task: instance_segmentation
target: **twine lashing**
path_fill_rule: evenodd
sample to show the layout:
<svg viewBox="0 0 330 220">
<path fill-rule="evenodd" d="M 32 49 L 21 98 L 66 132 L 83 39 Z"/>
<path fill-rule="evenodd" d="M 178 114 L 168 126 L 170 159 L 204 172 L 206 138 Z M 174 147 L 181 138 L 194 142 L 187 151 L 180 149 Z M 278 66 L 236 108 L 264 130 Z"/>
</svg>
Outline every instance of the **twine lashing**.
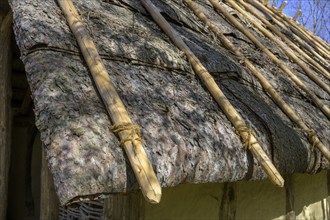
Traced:
<svg viewBox="0 0 330 220">
<path fill-rule="evenodd" d="M 252 129 L 249 128 L 245 125 L 238 127 L 237 130 L 238 131 L 241 138 L 244 149 L 250 149 L 254 144 L 258 143 L 257 141 L 251 142 L 251 136 L 256 134 L 255 133 Z M 244 136 L 244 132 L 246 134 L 247 132 L 247 137 L 245 134 Z"/>
<path fill-rule="evenodd" d="M 141 134 L 141 130 L 139 126 L 137 124 L 129 123 L 124 123 L 122 124 L 116 124 L 112 126 L 112 130 L 116 135 L 119 139 L 119 133 L 123 131 L 130 131 L 130 133 L 127 137 L 123 138 L 120 142 L 120 147 L 124 147 L 124 145 L 125 143 L 130 141 L 131 142 L 133 146 L 135 146 L 134 141 L 138 141 L 142 142 Z"/>
</svg>

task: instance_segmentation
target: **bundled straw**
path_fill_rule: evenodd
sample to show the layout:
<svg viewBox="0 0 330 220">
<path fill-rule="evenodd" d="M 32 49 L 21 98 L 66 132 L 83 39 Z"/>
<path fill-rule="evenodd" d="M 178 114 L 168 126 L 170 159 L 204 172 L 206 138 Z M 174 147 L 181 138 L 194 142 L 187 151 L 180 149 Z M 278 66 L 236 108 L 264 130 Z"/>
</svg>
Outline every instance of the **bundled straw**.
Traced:
<svg viewBox="0 0 330 220">
<path fill-rule="evenodd" d="M 283 34 L 276 29 L 269 21 L 259 14 L 251 7 L 242 0 L 237 0 L 241 5 L 255 16 L 265 24 L 270 31 L 269 31 L 264 28 L 259 24 L 253 21 L 250 15 L 233 1 L 231 0 L 226 0 L 231 6 L 237 10 L 251 21 L 251 23 L 267 37 L 273 41 L 296 63 L 301 67 L 310 78 L 322 88 L 330 94 L 330 87 L 322 81 L 313 73 L 311 69 L 308 68 L 295 54 L 288 50 L 286 45 L 281 41 L 274 37 L 272 33 L 276 34 L 281 39 L 288 45 L 295 50 L 310 63 L 316 67 L 323 75 L 329 78 L 330 77 L 330 73 L 326 70 L 319 64 L 293 43 Z"/>
<path fill-rule="evenodd" d="M 125 151 L 141 188 L 143 194 L 149 203 L 159 203 L 161 196 L 161 188 L 150 162 L 142 145 L 141 141 L 140 130 L 138 126 L 133 124 L 116 90 L 109 77 L 109 75 L 100 57 L 93 41 L 74 6 L 71 0 L 57 0 L 68 22 L 70 27 L 76 38 L 80 47 L 82 53 L 87 63 L 94 81 L 109 114 L 114 124 L 113 131 L 117 134 L 121 141 L 121 145 Z"/>
<path fill-rule="evenodd" d="M 311 91 L 289 68 L 270 51 L 245 27 L 232 15 L 216 0 L 209 0 L 214 7 L 222 14 L 237 28 L 246 36 L 257 46 L 261 49 L 261 51 L 268 55 L 268 57 L 282 69 L 287 75 L 300 89 L 304 91 L 308 98 L 315 103 L 316 106 L 320 108 L 320 109 L 324 114 L 326 116 L 330 119 L 330 109 L 314 94 Z"/>
<path fill-rule="evenodd" d="M 148 0 L 141 0 L 142 4 L 151 15 L 155 21 L 170 38 L 174 43 L 177 47 L 185 53 L 195 72 L 201 79 L 220 107 L 226 115 L 240 135 L 243 145 L 249 149 L 253 154 L 259 162 L 273 183 L 277 185 L 282 187 L 284 183 L 283 179 L 277 170 L 263 150 L 257 140 L 253 131 L 250 129 L 248 127 L 240 115 L 235 109 L 218 86 L 210 74 L 190 49 L 184 42 L 180 36 L 170 25 L 163 17 L 159 12 L 157 8 Z"/>
<path fill-rule="evenodd" d="M 198 9 L 198 8 L 192 0 L 184 0 L 184 1 L 194 13 L 218 38 L 225 47 L 231 51 L 237 56 L 239 60 L 243 62 L 245 65 L 253 74 L 259 81 L 262 86 L 287 116 L 296 124 L 302 129 L 312 145 L 319 149 L 326 158 L 330 163 L 330 152 L 321 142 L 317 136 L 314 130 L 308 127 L 299 117 L 295 112 L 282 98 L 274 88 L 268 81 L 254 66 L 244 55 L 221 31 L 217 26 L 210 21 L 202 11 Z"/>
</svg>

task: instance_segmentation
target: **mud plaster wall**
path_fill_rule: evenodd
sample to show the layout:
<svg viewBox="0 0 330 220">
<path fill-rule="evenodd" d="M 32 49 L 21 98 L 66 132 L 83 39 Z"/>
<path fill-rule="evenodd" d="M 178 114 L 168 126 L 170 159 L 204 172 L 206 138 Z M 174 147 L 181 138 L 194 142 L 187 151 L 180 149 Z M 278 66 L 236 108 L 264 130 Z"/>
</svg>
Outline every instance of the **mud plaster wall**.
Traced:
<svg viewBox="0 0 330 220">
<path fill-rule="evenodd" d="M 167 188 L 163 190 L 163 197 L 160 205 L 151 205 L 143 202 L 144 214 L 143 219 L 147 220 L 158 219 L 170 219 L 174 220 L 191 219 L 219 219 L 219 213 L 223 191 L 224 183 L 210 184 L 182 185 L 172 188 Z M 237 183 L 237 189 L 236 194 L 237 198 L 236 215 L 236 219 L 285 219 L 285 190 L 283 189 L 274 187 L 267 179 L 262 181 L 251 181 L 247 182 L 243 181 Z M 327 172 L 323 171 L 317 175 L 299 174 L 293 175 L 293 183 L 295 198 L 295 208 L 297 219 L 328 219 L 329 215 L 329 206 L 326 201 L 328 195 L 327 190 Z"/>
</svg>

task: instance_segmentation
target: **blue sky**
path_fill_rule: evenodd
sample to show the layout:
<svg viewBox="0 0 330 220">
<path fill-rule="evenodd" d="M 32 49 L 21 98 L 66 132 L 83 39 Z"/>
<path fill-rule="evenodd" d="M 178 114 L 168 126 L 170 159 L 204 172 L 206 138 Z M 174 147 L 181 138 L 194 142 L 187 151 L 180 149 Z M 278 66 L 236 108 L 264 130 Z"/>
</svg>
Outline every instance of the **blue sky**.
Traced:
<svg viewBox="0 0 330 220">
<path fill-rule="evenodd" d="M 309 2 L 313 0 L 287 0 L 287 4 L 283 11 L 283 13 L 291 17 L 293 17 L 296 13 L 298 9 L 298 4 L 301 3 L 302 7 L 302 16 L 304 16 L 304 18 L 308 18 L 310 14 L 310 6 Z M 330 32 L 329 34 L 330 26 L 330 0 L 320 0 L 324 2 L 322 3 L 329 2 L 327 9 L 325 11 L 326 15 L 325 16 L 326 21 L 321 25 L 322 29 L 321 31 L 317 33 L 319 36 L 323 38 L 329 42 L 330 40 Z M 312 30 L 312 20 L 309 20 L 306 26 L 308 29 Z M 280 6 L 284 0 L 278 0 L 276 6 L 280 8 Z M 326 26 L 328 29 L 327 31 L 325 28 Z M 300 21 L 299 18 L 298 21 Z"/>
</svg>

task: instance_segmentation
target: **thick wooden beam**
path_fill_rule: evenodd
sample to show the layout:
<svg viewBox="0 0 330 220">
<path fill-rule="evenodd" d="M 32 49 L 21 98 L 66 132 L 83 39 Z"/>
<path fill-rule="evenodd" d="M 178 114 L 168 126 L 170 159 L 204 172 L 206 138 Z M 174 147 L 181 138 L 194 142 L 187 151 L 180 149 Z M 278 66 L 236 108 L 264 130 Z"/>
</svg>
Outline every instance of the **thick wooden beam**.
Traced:
<svg viewBox="0 0 330 220">
<path fill-rule="evenodd" d="M 55 220 L 59 219 L 59 201 L 54 188 L 53 179 L 48 167 L 47 161 L 45 155 L 44 147 L 43 146 L 42 152 L 42 156 L 41 175 L 41 183 L 40 204 L 40 219 Z"/>
<path fill-rule="evenodd" d="M 12 31 L 12 13 L 10 12 L 5 16 L 0 16 L 0 220 L 6 219 L 7 200 L 8 182 L 8 178 L 11 138 L 11 114 L 10 110 L 11 96 L 11 85 L 10 81 L 11 65 L 11 55 L 10 46 Z"/>
<path fill-rule="evenodd" d="M 103 215 L 105 220 L 119 219 L 122 220 L 128 220 L 143 219 L 143 198 L 141 193 L 137 192 L 132 192 L 134 193 L 124 194 L 117 194 L 109 195 L 104 201 Z"/>
<path fill-rule="evenodd" d="M 287 176 L 286 178 L 285 176 L 285 181 L 286 199 L 286 220 L 294 220 L 296 219 L 295 210 L 294 193 L 293 185 L 292 180 L 292 176 Z"/>
<path fill-rule="evenodd" d="M 225 183 L 224 186 L 223 194 L 221 203 L 220 208 L 219 215 L 219 219 L 224 220 L 232 220 L 236 219 L 236 210 L 237 204 L 236 187 L 236 183 Z"/>
</svg>

